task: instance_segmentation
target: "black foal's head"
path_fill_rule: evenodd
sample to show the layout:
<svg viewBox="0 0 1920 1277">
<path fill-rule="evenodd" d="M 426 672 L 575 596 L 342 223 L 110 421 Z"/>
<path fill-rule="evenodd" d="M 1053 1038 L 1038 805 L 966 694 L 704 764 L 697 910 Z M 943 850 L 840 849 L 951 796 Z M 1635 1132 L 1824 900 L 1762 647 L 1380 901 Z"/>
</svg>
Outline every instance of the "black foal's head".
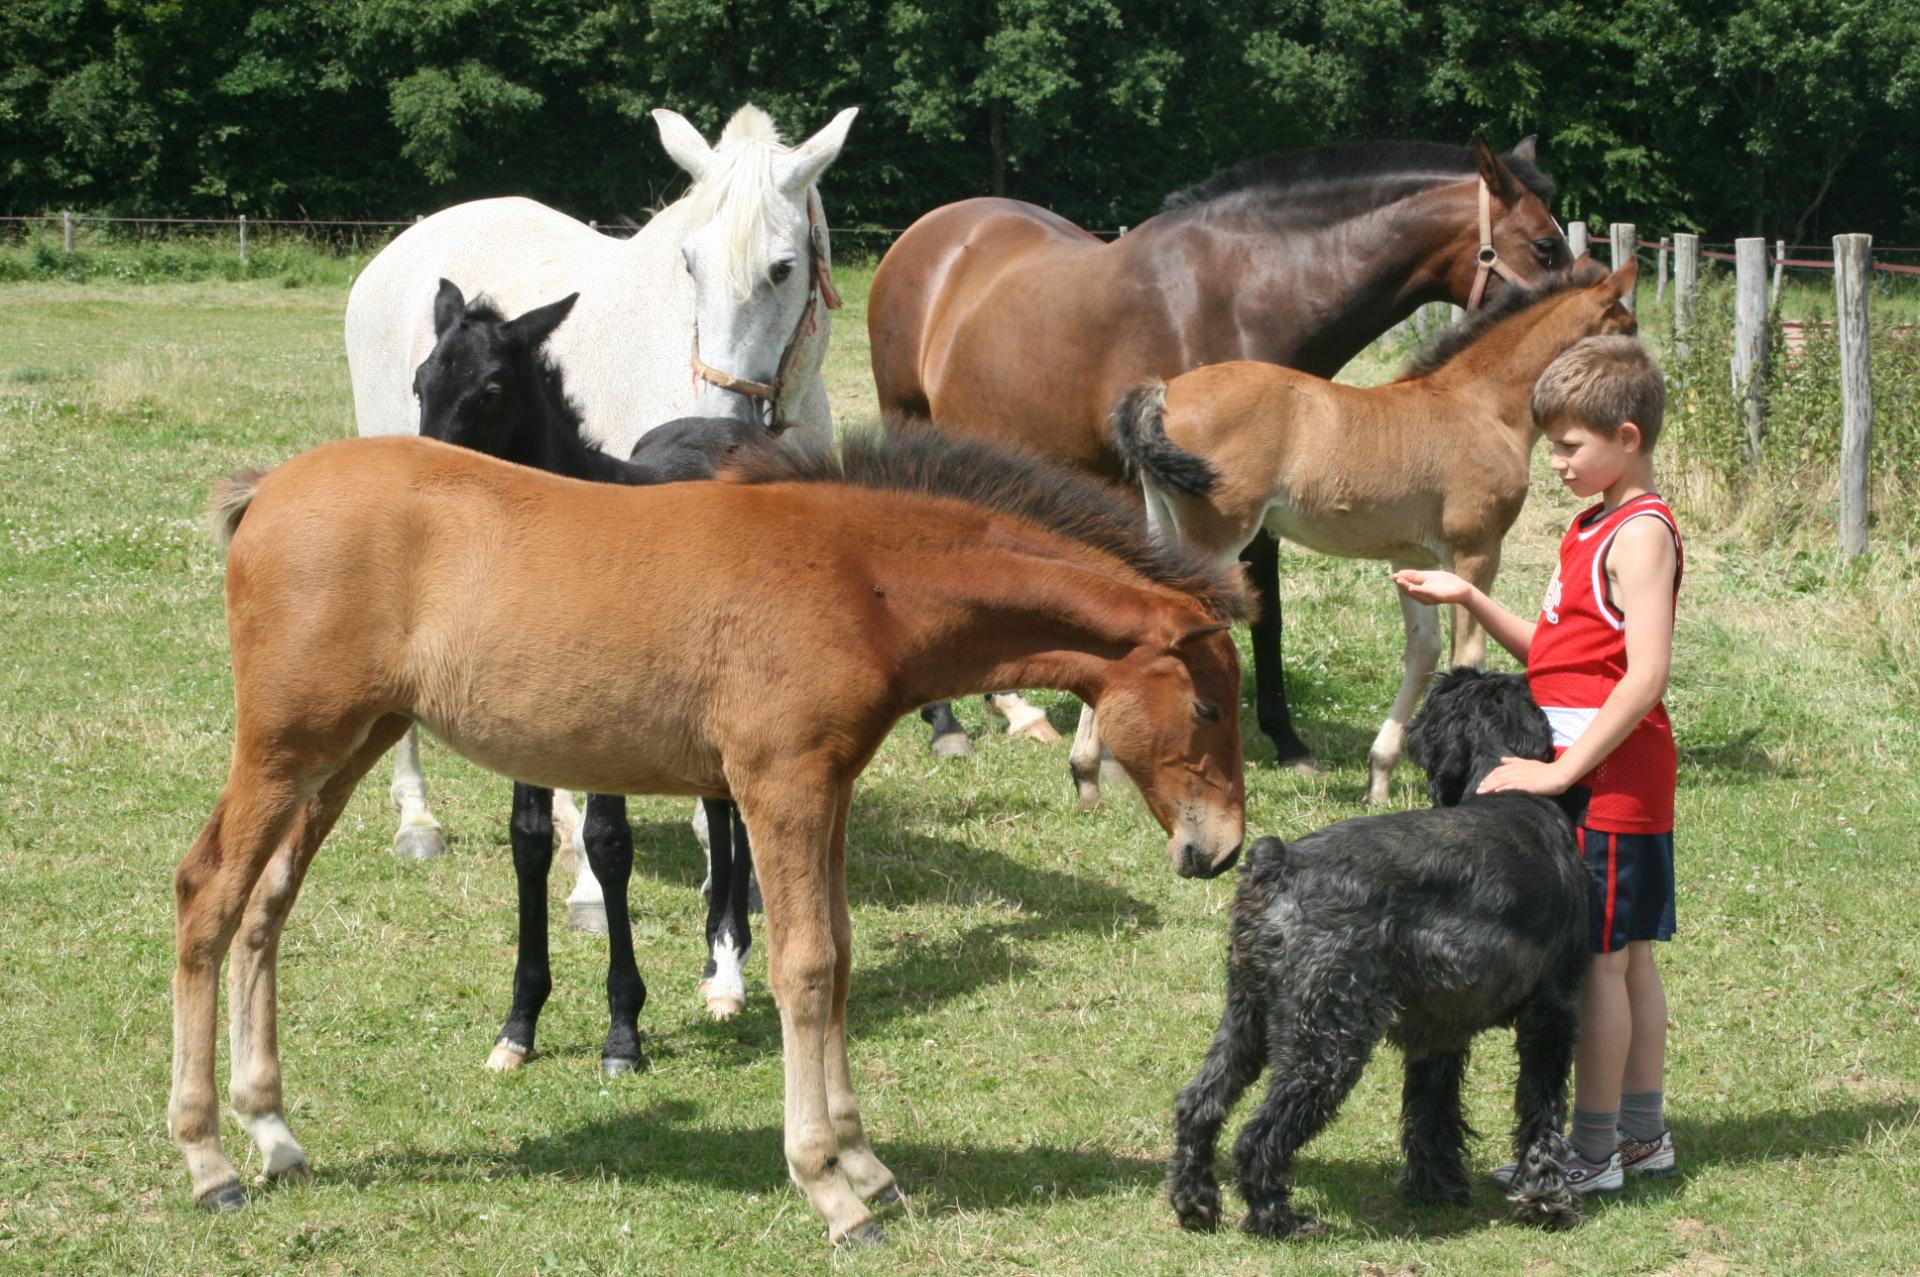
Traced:
<svg viewBox="0 0 1920 1277">
<path fill-rule="evenodd" d="M 1453 806 L 1475 791 L 1480 781 L 1507 756 L 1552 761 L 1552 734 L 1545 716 L 1535 703 L 1523 677 L 1460 666 L 1436 677 L 1410 729 L 1409 755 L 1428 772 L 1430 800 L 1437 806 Z"/>
<path fill-rule="evenodd" d="M 577 293 L 509 320 L 483 295 L 468 303 L 454 283 L 442 278 L 434 305 L 435 347 L 416 371 L 413 390 L 420 403 L 420 434 L 497 456 L 509 456 L 514 450 L 516 432 L 566 424 L 577 430 L 577 416 L 565 400 L 556 371 L 543 359 L 540 349 L 573 307 Z"/>
</svg>

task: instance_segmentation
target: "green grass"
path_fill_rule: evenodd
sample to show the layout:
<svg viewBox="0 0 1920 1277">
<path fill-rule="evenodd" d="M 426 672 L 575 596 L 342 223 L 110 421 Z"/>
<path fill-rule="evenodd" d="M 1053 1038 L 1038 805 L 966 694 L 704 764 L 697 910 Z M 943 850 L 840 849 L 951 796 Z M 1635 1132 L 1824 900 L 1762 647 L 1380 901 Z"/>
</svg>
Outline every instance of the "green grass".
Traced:
<svg viewBox="0 0 1920 1277">
<path fill-rule="evenodd" d="M 851 1019 L 855 1077 L 877 1147 L 916 1199 L 885 1254 L 833 1256 L 781 1164 L 779 1031 L 756 948 L 748 1012 L 726 1026 L 704 1023 L 692 988 L 701 956 L 697 858 L 682 802 L 636 800 L 636 901 L 650 1071 L 609 1085 L 598 1077 L 604 942 L 559 932 L 541 1056 L 510 1077 L 481 1070 L 507 999 L 514 926 L 504 783 L 431 746 L 427 767 L 454 852 L 425 866 L 393 861 L 382 766 L 320 855 L 286 935 L 280 992 L 291 1123 L 314 1161 L 312 1186 L 260 1194 L 239 1217 L 201 1216 L 163 1124 L 170 1056 L 171 872 L 215 799 L 231 743 L 219 560 L 198 519 L 213 478 L 352 430 L 340 325 L 345 282 L 289 290 L 275 280 L 144 285 L 25 283 L 0 288 L 0 901 L 0 1271 L 82 1273 L 849 1272 L 1658 1274 L 1919 1272 L 1920 995 L 1916 995 L 1918 696 L 1913 646 L 1911 569 L 1897 544 L 1845 568 L 1811 534 L 1782 546 L 1703 499 L 1692 532 L 1671 702 L 1681 741 L 1681 938 L 1662 950 L 1673 1014 L 1668 1090 L 1685 1176 L 1632 1188 L 1571 1235 L 1510 1227 L 1490 1185 L 1464 1211 L 1413 1209 L 1394 1194 L 1397 1067 L 1384 1049 L 1338 1120 L 1301 1158 L 1299 1198 L 1336 1227 L 1332 1240 L 1294 1247 L 1178 1233 L 1157 1193 L 1173 1095 L 1198 1062 L 1219 1009 L 1227 881 L 1176 881 L 1137 798 L 1115 791 L 1105 812 L 1073 814 L 1063 752 L 983 734 L 973 763 L 935 765 L 911 719 L 884 747 L 857 790 L 849 861 L 857 946 Z M 1332 768 L 1314 779 L 1276 770 L 1265 742 L 1251 737 L 1250 829 L 1290 836 L 1357 813 L 1365 746 L 1397 679 L 1400 622 L 1381 567 L 1289 554 L 1284 563 L 1291 683 L 1304 731 Z M 872 420 L 862 311 L 869 272 L 845 269 L 829 382 L 843 424 Z M 1499 593 L 1523 605 L 1542 587 L 1571 502 L 1543 485 L 1511 541 Z M 1503 1160 L 1513 1067 L 1508 1043 L 1490 1034 L 1468 1078 L 1476 1173 Z M 230 1122 L 227 1146 L 240 1162 L 253 1152 Z M 1417 802 L 1414 774 L 1402 772 L 1398 802 Z M 1073 706 L 1041 695 L 1063 728 Z"/>
</svg>

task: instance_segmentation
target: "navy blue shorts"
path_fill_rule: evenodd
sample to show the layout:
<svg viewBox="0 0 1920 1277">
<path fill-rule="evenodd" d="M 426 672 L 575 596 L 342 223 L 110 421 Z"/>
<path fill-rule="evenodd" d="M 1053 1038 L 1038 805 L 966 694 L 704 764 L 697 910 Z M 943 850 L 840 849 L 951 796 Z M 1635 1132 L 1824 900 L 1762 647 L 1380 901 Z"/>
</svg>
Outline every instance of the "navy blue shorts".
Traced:
<svg viewBox="0 0 1920 1277">
<path fill-rule="evenodd" d="M 1598 955 L 1617 951 L 1634 941 L 1670 941 L 1676 929 L 1673 833 L 1633 834 L 1581 828 L 1577 833 L 1589 879 L 1589 950 Z"/>
</svg>

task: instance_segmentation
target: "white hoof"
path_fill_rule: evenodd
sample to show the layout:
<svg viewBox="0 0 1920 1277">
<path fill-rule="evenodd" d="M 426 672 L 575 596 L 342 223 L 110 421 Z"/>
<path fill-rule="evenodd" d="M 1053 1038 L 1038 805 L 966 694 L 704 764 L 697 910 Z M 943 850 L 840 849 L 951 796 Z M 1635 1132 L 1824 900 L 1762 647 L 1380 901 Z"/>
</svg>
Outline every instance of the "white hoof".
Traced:
<svg viewBox="0 0 1920 1277">
<path fill-rule="evenodd" d="M 1063 739 L 1059 732 L 1053 727 L 1043 714 L 1025 726 L 1009 727 L 1009 736 L 1045 744 L 1059 743 Z"/>
<path fill-rule="evenodd" d="M 723 997 L 711 997 L 706 1000 L 706 1008 L 709 1018 L 716 1022 L 721 1022 L 732 1019 L 742 1011 L 744 1005 L 737 998 Z"/>
<path fill-rule="evenodd" d="M 608 933 L 608 923 L 604 905 L 600 902 L 569 902 L 569 924 L 571 931 L 599 935 Z"/>
<path fill-rule="evenodd" d="M 936 758 L 964 758 L 973 756 L 973 750 L 969 738 L 963 733 L 950 733 L 932 738 L 931 751 Z"/>
<path fill-rule="evenodd" d="M 392 846 L 392 855 L 404 860 L 422 861 L 439 857 L 446 854 L 447 846 L 441 829 L 436 825 L 403 826 L 395 835 Z"/>
<path fill-rule="evenodd" d="M 1314 756 L 1306 755 L 1289 760 L 1281 765 L 1287 770 L 1301 776 L 1315 776 L 1324 775 L 1327 769 Z"/>
<path fill-rule="evenodd" d="M 494 1071 L 512 1071 L 522 1066 L 528 1057 L 526 1052 L 511 1044 L 504 1042 L 497 1042 L 486 1059 L 485 1067 Z"/>
</svg>

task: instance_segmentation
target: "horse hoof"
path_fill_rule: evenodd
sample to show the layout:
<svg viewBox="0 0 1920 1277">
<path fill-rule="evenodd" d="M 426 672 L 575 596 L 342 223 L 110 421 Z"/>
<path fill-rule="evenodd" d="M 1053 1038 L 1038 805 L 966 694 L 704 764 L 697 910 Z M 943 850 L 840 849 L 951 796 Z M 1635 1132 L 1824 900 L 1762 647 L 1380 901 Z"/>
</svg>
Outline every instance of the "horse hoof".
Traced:
<svg viewBox="0 0 1920 1277">
<path fill-rule="evenodd" d="M 602 1057 L 601 1070 L 604 1077 L 611 1078 L 620 1077 L 640 1071 L 643 1061 L 637 1058 L 611 1057 Z"/>
<path fill-rule="evenodd" d="M 530 1053 L 517 1045 L 502 1041 L 495 1044 L 485 1062 L 485 1067 L 490 1070 L 502 1072 L 516 1070 L 524 1064 Z"/>
<path fill-rule="evenodd" d="M 1280 762 L 1280 767 L 1297 775 L 1306 776 L 1315 776 L 1324 775 L 1327 769 L 1321 764 L 1317 758 L 1309 754 L 1294 757 Z"/>
<path fill-rule="evenodd" d="M 729 1020 L 740 1014 L 743 1009 L 743 1002 L 733 997 L 722 996 L 706 999 L 706 1009 L 710 1019 L 717 1022 Z"/>
<path fill-rule="evenodd" d="M 309 1165 L 303 1159 L 276 1171 L 269 1172 L 262 1178 L 267 1184 L 284 1185 L 310 1183 L 313 1177 Z"/>
<path fill-rule="evenodd" d="M 401 860 L 422 861 L 446 855 L 447 847 L 442 831 L 438 827 L 424 826 L 409 826 L 397 831 L 392 846 L 392 854 Z"/>
<path fill-rule="evenodd" d="M 591 902 L 579 903 L 569 902 L 569 926 L 572 931 L 590 934 L 606 934 L 609 929 L 604 904 Z"/>
<path fill-rule="evenodd" d="M 1082 813 L 1091 812 L 1098 809 L 1101 803 L 1101 791 L 1097 782 L 1077 781 L 1076 786 L 1077 795 L 1076 810 Z"/>
<path fill-rule="evenodd" d="M 1041 717 L 1019 728 L 1010 729 L 1008 733 L 1010 737 L 1032 741 L 1044 744 L 1056 744 L 1062 741 L 1062 736 L 1045 718 Z"/>
<path fill-rule="evenodd" d="M 236 1181 L 214 1191 L 198 1201 L 202 1209 L 214 1214 L 232 1213 L 243 1209 L 246 1204 L 246 1196 L 241 1186 Z"/>
<path fill-rule="evenodd" d="M 887 1244 L 888 1238 L 883 1228 L 875 1220 L 869 1219 L 840 1237 L 836 1244 L 850 1248 L 865 1248 L 883 1246 Z"/>
<path fill-rule="evenodd" d="M 973 750 L 969 738 L 963 733 L 955 732 L 936 736 L 932 739 L 931 750 L 935 758 L 964 758 L 972 756 Z"/>
</svg>

